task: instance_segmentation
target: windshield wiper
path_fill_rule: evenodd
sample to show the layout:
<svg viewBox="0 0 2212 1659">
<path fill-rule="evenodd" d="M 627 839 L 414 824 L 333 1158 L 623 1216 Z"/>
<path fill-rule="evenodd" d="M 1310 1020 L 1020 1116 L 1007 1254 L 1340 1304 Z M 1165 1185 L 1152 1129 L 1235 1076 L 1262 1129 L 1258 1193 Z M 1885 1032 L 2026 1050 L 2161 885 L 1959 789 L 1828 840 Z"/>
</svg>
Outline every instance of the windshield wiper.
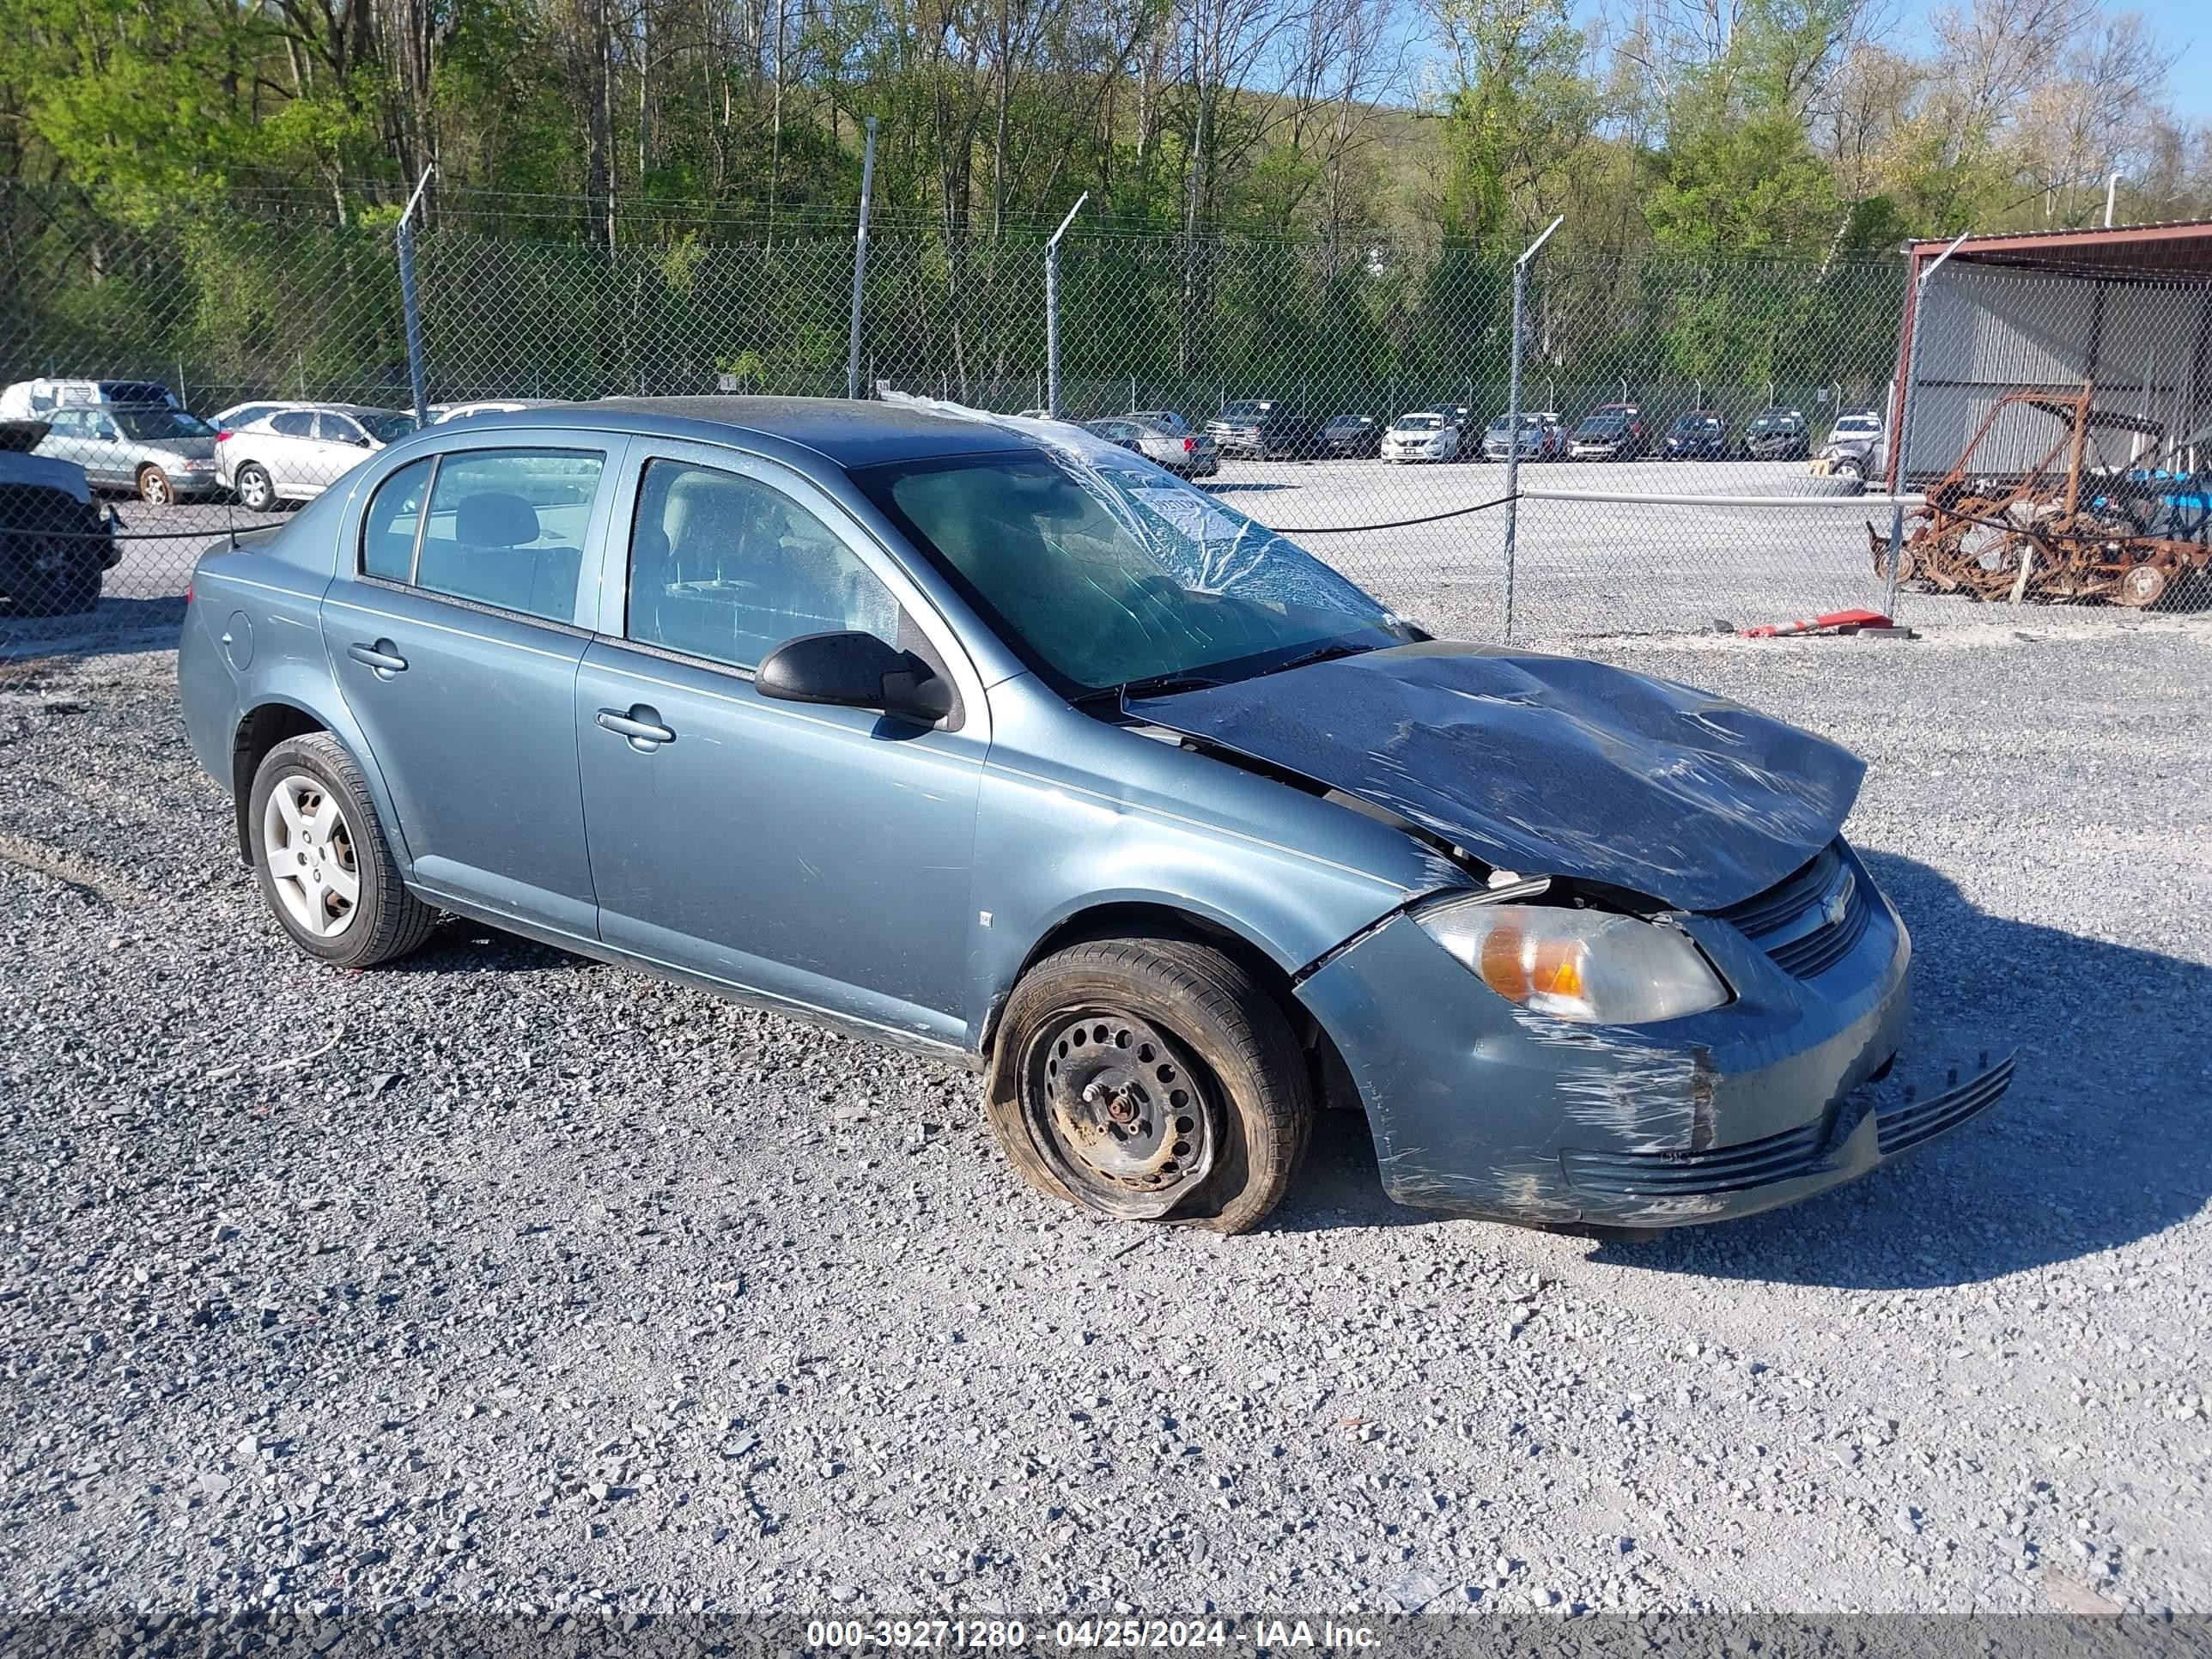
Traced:
<svg viewBox="0 0 2212 1659">
<path fill-rule="evenodd" d="M 1369 653 L 1377 647 L 1337 641 L 1321 646 L 1273 665 L 1263 672 L 1267 674 L 1273 674 L 1319 663 Z"/>
<path fill-rule="evenodd" d="M 1206 675 L 1177 672 L 1133 679 L 1109 690 L 1121 702 L 1148 696 L 1168 696 L 1187 691 L 1215 688 L 1222 683 L 1218 678 Z"/>
</svg>

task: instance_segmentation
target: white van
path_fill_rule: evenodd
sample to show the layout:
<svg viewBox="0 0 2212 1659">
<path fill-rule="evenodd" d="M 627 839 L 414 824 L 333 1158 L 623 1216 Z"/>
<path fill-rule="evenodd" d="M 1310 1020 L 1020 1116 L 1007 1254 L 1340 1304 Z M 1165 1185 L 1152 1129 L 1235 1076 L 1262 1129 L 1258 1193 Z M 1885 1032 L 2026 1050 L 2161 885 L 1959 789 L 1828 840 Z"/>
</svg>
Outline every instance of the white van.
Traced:
<svg viewBox="0 0 2212 1659">
<path fill-rule="evenodd" d="M 138 380 L 38 379 L 10 384 L 0 389 L 0 420 L 42 420 L 62 406 L 98 404 L 183 406 L 171 390 L 161 382 Z"/>
</svg>

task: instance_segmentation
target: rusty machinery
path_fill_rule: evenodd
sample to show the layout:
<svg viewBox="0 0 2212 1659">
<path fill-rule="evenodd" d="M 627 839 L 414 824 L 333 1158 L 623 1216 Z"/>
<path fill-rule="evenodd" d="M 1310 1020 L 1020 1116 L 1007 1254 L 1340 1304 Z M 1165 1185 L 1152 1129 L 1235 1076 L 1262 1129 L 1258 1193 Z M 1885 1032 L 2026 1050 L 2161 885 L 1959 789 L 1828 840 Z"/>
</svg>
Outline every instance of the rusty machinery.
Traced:
<svg viewBox="0 0 2212 1659">
<path fill-rule="evenodd" d="M 1956 462 L 1913 514 L 1901 545 L 1899 580 L 1927 591 L 1959 593 L 1985 600 L 2104 601 L 2140 608 L 2150 606 L 2206 571 L 2212 555 L 2205 481 L 2154 465 L 2111 471 L 2090 467 L 2094 434 L 2120 431 L 2150 439 L 2154 450 L 2165 430 L 2159 422 L 2096 407 L 2094 387 L 2072 394 L 2021 389 L 2001 396 Z M 1975 456 L 2006 411 L 2016 406 L 2057 419 L 2062 433 L 2024 471 L 1994 476 L 1974 470 Z M 1876 575 L 1888 577 L 1888 537 L 1868 525 Z M 2196 434 L 2188 444 L 2201 444 L 2209 434 Z"/>
</svg>

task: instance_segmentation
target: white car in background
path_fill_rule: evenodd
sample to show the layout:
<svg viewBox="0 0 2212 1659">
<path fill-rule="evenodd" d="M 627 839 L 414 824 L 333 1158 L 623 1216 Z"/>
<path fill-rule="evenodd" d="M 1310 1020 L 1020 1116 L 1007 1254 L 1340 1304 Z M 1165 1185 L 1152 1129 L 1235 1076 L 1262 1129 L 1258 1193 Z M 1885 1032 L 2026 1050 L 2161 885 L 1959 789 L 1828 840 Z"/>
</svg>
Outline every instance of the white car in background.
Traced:
<svg viewBox="0 0 2212 1659">
<path fill-rule="evenodd" d="M 1380 453 L 1383 461 L 1451 460 L 1458 455 L 1462 439 L 1461 427 L 1451 416 L 1440 411 L 1425 410 L 1401 414 L 1392 424 L 1382 441 Z"/>
<path fill-rule="evenodd" d="M 541 398 L 520 398 L 517 399 L 484 399 L 446 405 L 431 405 L 431 424 L 441 424 L 483 414 L 512 412 L 550 406 L 558 400 Z"/>
<path fill-rule="evenodd" d="M 162 382 L 139 380 L 42 378 L 13 383 L 0 388 L 0 420 L 40 420 L 63 408 L 112 405 L 143 406 L 164 405 L 175 409 L 183 408 L 175 394 Z"/>
<path fill-rule="evenodd" d="M 225 415 L 250 416 L 235 424 L 217 416 L 217 477 L 250 511 L 270 511 L 282 502 L 304 501 L 317 495 L 375 451 L 418 429 L 413 416 L 400 410 L 364 405 L 324 403 L 282 405 L 240 405 Z"/>
</svg>

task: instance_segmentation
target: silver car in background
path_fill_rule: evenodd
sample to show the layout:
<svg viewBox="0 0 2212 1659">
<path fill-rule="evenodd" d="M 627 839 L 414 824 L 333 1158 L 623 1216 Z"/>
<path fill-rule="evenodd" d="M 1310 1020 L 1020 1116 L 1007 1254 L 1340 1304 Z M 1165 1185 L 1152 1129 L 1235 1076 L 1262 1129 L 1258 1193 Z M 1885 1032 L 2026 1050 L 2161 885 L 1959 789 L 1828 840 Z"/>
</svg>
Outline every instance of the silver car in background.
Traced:
<svg viewBox="0 0 2212 1659">
<path fill-rule="evenodd" d="M 48 433 L 32 453 L 78 465 L 94 488 L 129 490 L 149 504 L 164 504 L 185 498 L 213 496 L 224 492 L 216 459 L 216 428 L 198 417 L 165 404 L 84 405 L 61 409 L 46 416 Z"/>
<path fill-rule="evenodd" d="M 1540 413 L 1525 413 L 1520 416 L 1519 455 L 1522 460 L 1548 459 L 1565 453 L 1566 436 L 1556 422 Z M 1485 459 L 1500 462 L 1506 460 L 1512 447 L 1509 439 L 1511 422 L 1508 416 L 1499 415 L 1488 424 L 1482 441 L 1482 453 Z"/>
<path fill-rule="evenodd" d="M 1120 447 L 1139 453 L 1184 478 L 1213 477 L 1219 471 L 1218 449 L 1211 435 L 1174 431 L 1144 416 L 1128 416 L 1085 422 L 1084 428 Z"/>
<path fill-rule="evenodd" d="M 319 494 L 374 452 L 417 430 L 414 416 L 398 410 L 349 404 L 325 403 L 283 405 L 226 427 L 216 436 L 218 477 L 247 509 L 268 512 L 283 502 L 306 501 Z"/>
<path fill-rule="evenodd" d="M 1384 461 L 1450 460 L 1457 458 L 1462 440 L 1460 428 L 1444 412 L 1425 410 L 1403 413 L 1392 424 L 1382 441 L 1381 457 Z"/>
</svg>

